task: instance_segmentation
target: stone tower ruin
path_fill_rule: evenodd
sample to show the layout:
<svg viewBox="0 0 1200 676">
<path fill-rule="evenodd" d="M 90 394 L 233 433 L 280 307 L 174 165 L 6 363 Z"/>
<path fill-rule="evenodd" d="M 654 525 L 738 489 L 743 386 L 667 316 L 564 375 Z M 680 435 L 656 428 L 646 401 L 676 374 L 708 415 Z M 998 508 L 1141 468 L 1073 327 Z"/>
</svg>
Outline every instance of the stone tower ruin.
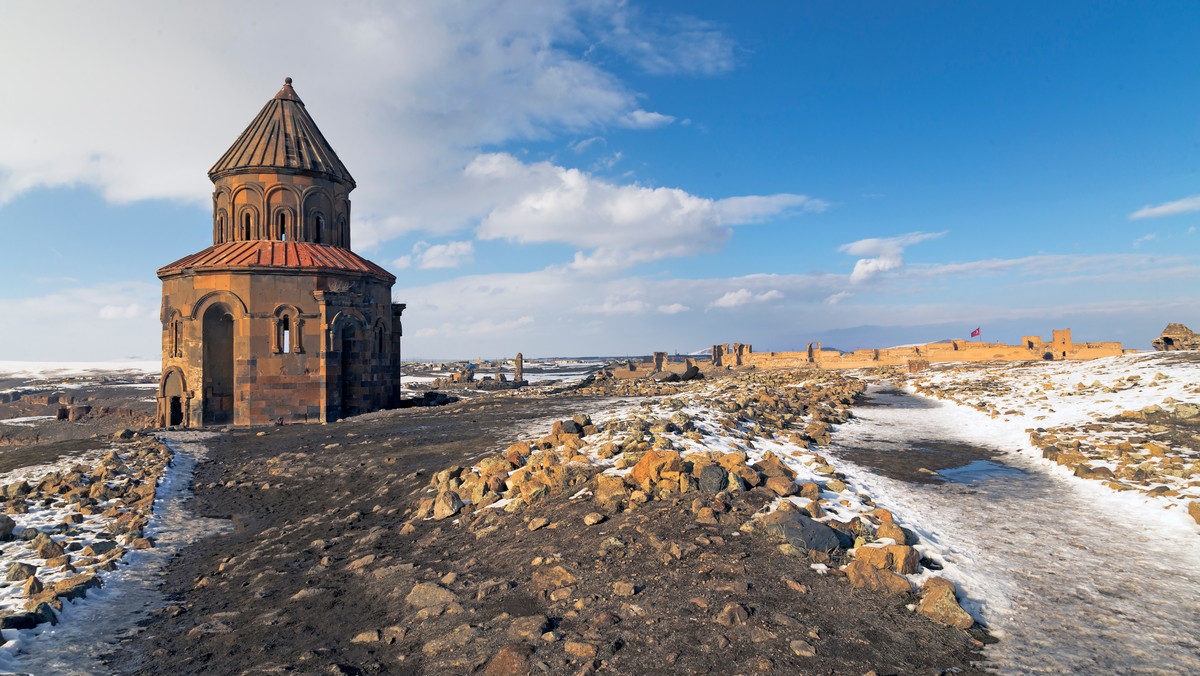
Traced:
<svg viewBox="0 0 1200 676">
<path fill-rule="evenodd" d="M 158 395 L 158 424 L 194 427 L 225 424 L 245 425 L 278 422 L 329 421 L 395 404 L 400 386 L 402 304 L 392 303 L 393 274 L 350 251 L 350 193 L 357 185 L 307 111 L 288 79 L 208 173 L 213 185 L 213 246 L 157 270 L 162 283 L 162 375 Z"/>
</svg>

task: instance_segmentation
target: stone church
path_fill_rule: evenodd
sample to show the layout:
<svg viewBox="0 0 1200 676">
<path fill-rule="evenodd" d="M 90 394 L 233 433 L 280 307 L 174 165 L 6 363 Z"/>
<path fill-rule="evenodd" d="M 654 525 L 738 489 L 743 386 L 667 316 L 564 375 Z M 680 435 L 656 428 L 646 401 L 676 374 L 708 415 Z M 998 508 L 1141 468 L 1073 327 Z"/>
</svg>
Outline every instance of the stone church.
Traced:
<svg viewBox="0 0 1200 676">
<path fill-rule="evenodd" d="M 162 283 L 162 375 L 158 395 L 158 424 L 165 426 L 248 425 L 278 422 L 328 421 L 397 404 L 400 385 L 402 304 L 392 303 L 393 274 L 352 252 L 349 194 L 357 184 L 318 128 L 288 79 L 208 173 L 213 185 L 213 246 L 157 270 Z"/>
</svg>

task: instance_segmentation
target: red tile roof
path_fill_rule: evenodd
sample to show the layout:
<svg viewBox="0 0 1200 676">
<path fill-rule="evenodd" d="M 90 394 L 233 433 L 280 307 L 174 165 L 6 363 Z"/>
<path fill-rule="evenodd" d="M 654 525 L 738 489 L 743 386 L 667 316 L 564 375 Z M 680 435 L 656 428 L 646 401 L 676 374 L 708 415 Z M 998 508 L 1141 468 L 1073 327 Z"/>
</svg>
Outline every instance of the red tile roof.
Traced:
<svg viewBox="0 0 1200 676">
<path fill-rule="evenodd" d="M 304 242 L 254 241 L 238 241 L 216 245 L 160 268 L 157 273 L 160 277 L 193 269 L 285 268 L 302 271 L 345 271 L 366 273 L 385 277 L 394 282 L 395 277 L 383 268 L 345 248 Z"/>
</svg>

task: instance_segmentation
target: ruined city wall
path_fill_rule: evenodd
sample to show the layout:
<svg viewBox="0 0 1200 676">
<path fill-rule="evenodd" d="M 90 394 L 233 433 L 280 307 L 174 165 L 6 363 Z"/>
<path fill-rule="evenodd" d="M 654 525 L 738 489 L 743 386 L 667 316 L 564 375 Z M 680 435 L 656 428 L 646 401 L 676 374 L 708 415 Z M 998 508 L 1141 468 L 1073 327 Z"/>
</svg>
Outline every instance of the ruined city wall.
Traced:
<svg viewBox="0 0 1200 676">
<path fill-rule="evenodd" d="M 1049 343 L 1036 336 L 1024 336 L 1020 345 L 974 342 L 964 340 L 884 349 L 862 349 L 844 353 L 832 350 L 823 350 L 819 343 L 813 343 L 808 350 L 801 352 L 743 352 L 740 360 L 742 364 L 763 368 L 792 368 L 815 367 L 827 369 L 847 369 L 883 366 L 905 366 L 911 361 L 925 361 L 931 363 L 978 361 L 1080 360 L 1123 355 L 1125 351 L 1120 342 L 1098 342 L 1076 343 L 1072 341 L 1070 329 L 1054 330 L 1052 339 Z M 721 366 L 732 366 L 729 346 L 714 346 L 714 354 L 720 354 Z"/>
</svg>

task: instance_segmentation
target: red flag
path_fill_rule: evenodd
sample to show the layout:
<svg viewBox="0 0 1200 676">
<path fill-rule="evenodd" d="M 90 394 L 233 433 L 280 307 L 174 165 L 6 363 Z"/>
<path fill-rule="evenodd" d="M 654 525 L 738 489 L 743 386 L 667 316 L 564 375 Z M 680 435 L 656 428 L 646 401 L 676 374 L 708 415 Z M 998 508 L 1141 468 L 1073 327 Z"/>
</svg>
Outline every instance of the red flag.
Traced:
<svg viewBox="0 0 1200 676">
<path fill-rule="evenodd" d="M 981 334 L 981 328 L 976 328 L 975 330 L 971 332 L 970 337 L 979 337 Z"/>
</svg>

